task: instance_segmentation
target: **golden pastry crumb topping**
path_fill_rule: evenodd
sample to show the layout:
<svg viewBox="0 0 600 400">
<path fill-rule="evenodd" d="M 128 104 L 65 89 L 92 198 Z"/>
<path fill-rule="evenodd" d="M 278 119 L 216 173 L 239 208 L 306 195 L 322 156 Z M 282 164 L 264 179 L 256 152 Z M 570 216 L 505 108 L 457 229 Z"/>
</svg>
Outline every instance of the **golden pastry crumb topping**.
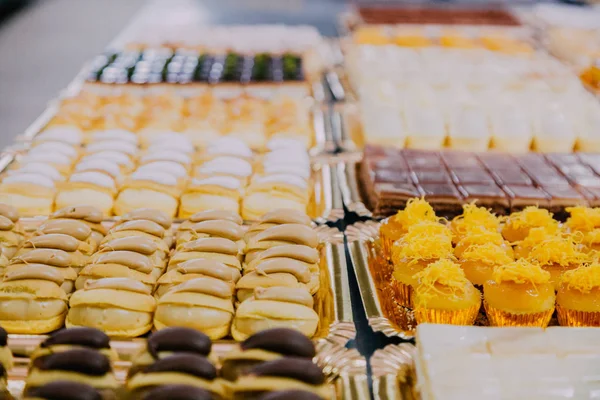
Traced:
<svg viewBox="0 0 600 400">
<path fill-rule="evenodd" d="M 593 290 L 600 287 L 600 264 L 594 263 L 588 266 L 583 266 L 573 270 L 567 271 L 561 276 L 561 283 L 569 289 L 574 289 L 584 293 L 588 293 Z"/>
<path fill-rule="evenodd" d="M 415 277 L 419 283 L 418 289 L 420 297 L 432 297 L 435 293 L 447 295 L 459 298 L 465 294 L 466 288 L 470 284 L 464 272 L 460 266 L 452 261 L 447 259 L 443 259 L 432 263 L 422 271 L 416 274 Z M 444 292 L 440 291 L 440 286 L 443 286 Z"/>
<path fill-rule="evenodd" d="M 518 260 L 504 265 L 498 266 L 493 270 L 492 279 L 498 283 L 505 282 L 512 282 L 520 284 L 527 283 L 533 284 L 533 285 L 549 283 L 551 277 L 550 273 L 542 269 L 539 265 L 533 264 L 528 261 L 523 259 Z"/>
<path fill-rule="evenodd" d="M 396 215 L 392 217 L 393 221 L 402 225 L 407 228 L 420 222 L 426 221 L 437 222 L 438 218 L 435 213 L 431 205 L 423 199 L 413 198 L 408 201 L 404 210 L 399 211 Z"/>
<path fill-rule="evenodd" d="M 506 249 L 497 244 L 488 242 L 480 245 L 472 245 L 463 252 L 460 257 L 462 261 L 475 261 L 484 262 L 488 264 L 499 265 L 507 264 L 513 261 L 513 260 L 507 253 Z"/>
</svg>

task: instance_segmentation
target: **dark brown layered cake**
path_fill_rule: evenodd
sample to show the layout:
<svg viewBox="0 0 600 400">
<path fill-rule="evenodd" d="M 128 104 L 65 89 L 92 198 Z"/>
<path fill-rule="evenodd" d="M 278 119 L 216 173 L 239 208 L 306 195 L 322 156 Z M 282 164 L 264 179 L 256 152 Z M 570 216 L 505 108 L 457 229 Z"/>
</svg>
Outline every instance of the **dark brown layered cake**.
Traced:
<svg viewBox="0 0 600 400">
<path fill-rule="evenodd" d="M 515 26 L 520 25 L 519 21 L 508 11 L 500 9 L 459 9 L 455 8 L 451 9 L 437 8 L 409 7 L 360 7 L 358 12 L 363 22 L 369 24 L 430 24 L 473 25 L 494 25 Z"/>
<path fill-rule="evenodd" d="M 572 205 L 600 206 L 600 154 L 541 154 L 533 153 L 518 155 L 499 153 L 475 153 L 450 151 L 438 152 L 415 150 L 404 150 L 367 146 L 359 170 L 363 199 L 376 216 L 388 216 L 403 208 L 407 200 L 413 197 L 424 197 L 441 215 L 452 216 L 461 212 L 461 204 L 476 201 L 478 205 L 492 209 L 496 213 L 501 214 L 519 210 L 529 205 L 537 205 L 557 213 Z"/>
</svg>

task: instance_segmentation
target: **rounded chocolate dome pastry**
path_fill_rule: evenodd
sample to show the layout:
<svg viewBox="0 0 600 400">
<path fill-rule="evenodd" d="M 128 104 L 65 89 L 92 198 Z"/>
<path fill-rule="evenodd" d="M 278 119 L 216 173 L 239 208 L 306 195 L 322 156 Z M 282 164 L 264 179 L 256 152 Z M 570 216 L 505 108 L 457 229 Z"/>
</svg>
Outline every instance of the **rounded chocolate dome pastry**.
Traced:
<svg viewBox="0 0 600 400">
<path fill-rule="evenodd" d="M 260 376 L 282 377 L 289 378 L 313 385 L 322 385 L 326 380 L 321 368 L 308 359 L 296 357 L 285 357 L 283 358 L 258 364 L 248 371 L 248 375 L 261 377 Z"/>
<path fill-rule="evenodd" d="M 147 392 L 143 399 L 144 400 L 211 400 L 215 398 L 212 393 L 204 389 L 189 385 L 164 385 L 155 388 Z"/>
<path fill-rule="evenodd" d="M 101 394 L 94 388 L 88 385 L 71 381 L 55 381 L 44 385 L 28 389 L 26 394 L 25 399 L 32 398 L 48 400 L 102 400 Z"/>
<path fill-rule="evenodd" d="M 50 335 L 46 340 L 42 342 L 40 346 L 44 348 L 56 345 L 76 345 L 96 349 L 103 349 L 110 348 L 110 338 L 103 332 L 95 328 L 83 327 L 76 327 L 72 328 L 60 330 Z"/>
<path fill-rule="evenodd" d="M 4 328 L 0 327 L 0 346 L 2 346 L 2 347 L 7 345 L 8 334 Z"/>
<path fill-rule="evenodd" d="M 192 375 L 207 380 L 214 380 L 217 375 L 217 371 L 215 367 L 206 357 L 190 354 L 176 354 L 171 356 L 161 359 L 148 366 L 143 369 L 143 373 L 164 372 L 177 372 Z"/>
<path fill-rule="evenodd" d="M 206 356 L 211 352 L 212 343 L 209 337 L 203 333 L 194 329 L 182 327 L 169 327 L 155 332 L 147 339 L 147 347 L 148 351 L 153 358 L 158 359 L 158 353 L 163 351 L 177 353 L 191 353 Z"/>
<path fill-rule="evenodd" d="M 320 396 L 314 393 L 308 391 L 296 390 L 285 390 L 281 391 L 275 391 L 268 393 L 257 399 L 258 400 L 323 400 Z"/>
<path fill-rule="evenodd" d="M 316 353 L 314 345 L 310 339 L 300 332 L 296 330 L 285 328 L 273 328 L 256 333 L 241 343 L 242 350 L 256 349 L 260 349 L 277 353 L 287 356 L 292 356 L 312 359 Z"/>
<path fill-rule="evenodd" d="M 38 357 L 34 362 L 34 366 L 42 370 L 57 370 L 75 372 L 81 373 L 86 375 L 101 376 L 107 373 L 111 370 L 111 365 L 107 356 L 95 350 L 80 348 Z"/>
</svg>

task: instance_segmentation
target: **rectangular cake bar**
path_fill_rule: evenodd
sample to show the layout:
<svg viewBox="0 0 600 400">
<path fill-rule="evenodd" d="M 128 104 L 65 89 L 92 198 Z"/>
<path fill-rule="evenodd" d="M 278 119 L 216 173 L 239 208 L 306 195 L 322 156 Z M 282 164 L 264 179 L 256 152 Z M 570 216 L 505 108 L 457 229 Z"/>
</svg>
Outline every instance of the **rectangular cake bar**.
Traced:
<svg viewBox="0 0 600 400">
<path fill-rule="evenodd" d="M 520 155 L 497 153 L 476 153 L 445 151 L 441 152 L 414 150 L 403 150 L 367 145 L 359 172 L 364 198 L 369 208 L 378 216 L 388 216 L 403 208 L 409 198 L 424 196 L 441 215 L 448 216 L 459 214 L 464 203 L 475 201 L 499 214 L 520 210 L 531 204 L 550 209 L 554 213 L 563 213 L 565 208 L 574 205 L 600 206 L 600 156 L 591 154 L 543 154 L 531 153 Z"/>
</svg>

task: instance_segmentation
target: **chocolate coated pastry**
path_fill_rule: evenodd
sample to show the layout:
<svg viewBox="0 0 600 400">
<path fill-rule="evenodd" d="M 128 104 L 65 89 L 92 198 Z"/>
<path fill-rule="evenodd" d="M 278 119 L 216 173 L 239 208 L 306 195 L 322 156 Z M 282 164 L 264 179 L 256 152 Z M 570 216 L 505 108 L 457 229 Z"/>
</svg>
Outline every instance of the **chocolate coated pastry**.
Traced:
<svg viewBox="0 0 600 400">
<path fill-rule="evenodd" d="M 145 373 L 162 372 L 178 372 L 195 376 L 207 380 L 214 380 L 217 376 L 217 372 L 215 367 L 207 358 L 200 356 L 189 354 L 176 354 L 157 361 L 141 370 Z"/>
<path fill-rule="evenodd" d="M 102 400 L 101 394 L 94 388 L 88 385 L 76 382 L 68 381 L 55 381 L 42 386 L 28 389 L 26 395 L 25 399 L 32 398 L 37 398 L 47 400 Z"/>
<path fill-rule="evenodd" d="M 241 343 L 242 350 L 255 349 L 261 349 L 281 354 L 287 356 L 293 356 L 307 358 L 313 358 L 316 353 L 313 343 L 304 335 L 300 332 L 296 330 L 284 328 L 274 328 L 256 333 Z"/>
<path fill-rule="evenodd" d="M 326 380 L 321 368 L 311 361 L 304 358 L 294 357 L 287 357 L 262 363 L 254 367 L 249 371 L 248 375 L 260 377 L 266 377 L 264 376 L 290 378 L 296 380 L 312 385 L 322 385 Z"/>
<path fill-rule="evenodd" d="M 108 357 L 94 350 L 83 348 L 41 356 L 34 361 L 34 366 L 42 371 L 53 370 L 57 370 L 81 373 L 86 375 L 101 376 L 111 371 L 111 365 Z"/>
<path fill-rule="evenodd" d="M 207 356 L 211 350 L 212 343 L 209 337 L 200 331 L 194 329 L 182 327 L 170 327 L 155 332 L 148 338 L 147 345 L 148 352 L 152 355 L 153 358 L 158 359 L 158 353 L 162 351 L 178 353 L 192 353 L 204 356 Z"/>
<path fill-rule="evenodd" d="M 164 385 L 155 388 L 147 392 L 143 399 L 144 400 L 211 400 L 215 399 L 212 393 L 204 389 L 189 385 Z"/>
<path fill-rule="evenodd" d="M 96 349 L 105 349 L 110 348 L 110 338 L 103 332 L 95 328 L 81 327 L 73 327 L 75 328 L 64 329 L 51 334 L 40 346 L 44 348 L 56 345 L 76 345 Z"/>
<path fill-rule="evenodd" d="M 7 341 L 8 335 L 6 331 L 6 330 L 1 327 L 0 328 L 0 346 L 2 346 L 2 347 L 7 345 Z"/>
<path fill-rule="evenodd" d="M 322 400 L 322 398 L 316 394 L 311 392 L 300 390 L 284 390 L 282 391 L 273 391 L 262 396 L 257 400 Z"/>
</svg>

